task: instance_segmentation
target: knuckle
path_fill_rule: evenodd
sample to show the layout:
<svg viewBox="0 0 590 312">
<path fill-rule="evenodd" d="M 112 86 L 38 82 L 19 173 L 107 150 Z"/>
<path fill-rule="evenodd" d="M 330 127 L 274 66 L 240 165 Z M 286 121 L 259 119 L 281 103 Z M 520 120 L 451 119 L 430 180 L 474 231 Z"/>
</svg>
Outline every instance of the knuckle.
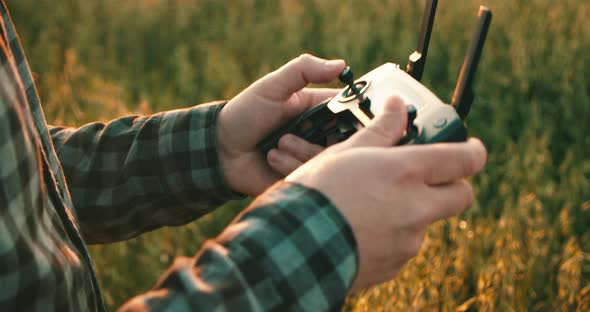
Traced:
<svg viewBox="0 0 590 312">
<path fill-rule="evenodd" d="M 304 66 L 308 57 L 307 54 L 300 54 L 300 55 L 296 57 L 291 60 L 277 71 L 291 71 L 296 70 Z"/>
<path fill-rule="evenodd" d="M 312 58 L 311 54 L 306 53 L 302 53 L 304 54 L 300 54 L 296 59 L 296 62 L 302 65 L 307 64 L 312 60 Z"/>
<path fill-rule="evenodd" d="M 412 180 L 417 176 L 418 176 L 420 169 L 420 167 L 417 162 L 407 161 L 405 161 L 400 164 L 402 165 L 397 168 L 396 167 L 397 172 L 396 176 L 401 180 L 408 181 L 408 180 Z"/>
</svg>

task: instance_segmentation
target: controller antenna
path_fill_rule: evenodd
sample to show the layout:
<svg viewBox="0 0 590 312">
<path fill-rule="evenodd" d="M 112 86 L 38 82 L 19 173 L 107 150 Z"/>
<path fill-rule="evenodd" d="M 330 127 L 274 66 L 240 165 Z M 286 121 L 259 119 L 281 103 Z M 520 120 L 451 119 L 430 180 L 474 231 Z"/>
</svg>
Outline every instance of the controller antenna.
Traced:
<svg viewBox="0 0 590 312">
<path fill-rule="evenodd" d="M 459 116 L 463 119 L 467 116 L 474 98 L 474 93 L 472 88 L 472 84 L 479 61 L 491 20 L 492 14 L 489 8 L 485 6 L 480 6 L 477 18 L 477 24 L 467 51 L 460 73 L 451 103 L 457 112 Z"/>
<path fill-rule="evenodd" d="M 406 71 L 411 76 L 418 81 L 420 81 L 422 77 L 430 39 L 432 31 L 438 0 L 428 0 L 426 4 L 419 39 L 417 49 L 409 56 L 409 60 Z"/>
</svg>

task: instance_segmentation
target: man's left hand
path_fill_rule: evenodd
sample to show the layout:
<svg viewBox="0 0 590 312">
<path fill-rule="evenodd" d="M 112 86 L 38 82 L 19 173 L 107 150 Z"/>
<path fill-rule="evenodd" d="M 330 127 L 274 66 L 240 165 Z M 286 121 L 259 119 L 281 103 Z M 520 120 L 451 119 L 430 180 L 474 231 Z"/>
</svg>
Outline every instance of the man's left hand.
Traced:
<svg viewBox="0 0 590 312">
<path fill-rule="evenodd" d="M 249 195 L 257 195 L 277 181 L 323 150 L 322 146 L 315 145 L 292 135 L 286 135 L 281 138 L 277 148 L 264 155 L 257 149 L 257 144 L 271 133 L 289 120 L 330 96 L 334 96 L 339 90 L 319 88 L 305 88 L 310 83 L 326 83 L 335 79 L 346 66 L 343 60 L 325 60 L 304 53 L 282 67 L 258 80 L 227 103 L 219 115 L 217 135 L 218 139 L 218 153 L 225 181 L 233 191 Z"/>
</svg>

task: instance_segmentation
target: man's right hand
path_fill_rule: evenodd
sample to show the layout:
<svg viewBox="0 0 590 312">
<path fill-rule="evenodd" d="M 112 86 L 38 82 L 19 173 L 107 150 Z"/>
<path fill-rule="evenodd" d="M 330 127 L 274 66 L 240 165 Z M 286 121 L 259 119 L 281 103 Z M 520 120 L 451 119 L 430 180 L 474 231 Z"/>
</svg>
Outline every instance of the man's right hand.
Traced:
<svg viewBox="0 0 590 312">
<path fill-rule="evenodd" d="M 412 145 L 392 147 L 402 136 L 407 124 L 406 109 L 400 98 L 392 98 L 385 106 L 384 113 L 374 119 L 373 123 L 347 140 L 327 149 L 288 176 L 285 181 L 298 183 L 322 192 L 338 207 L 351 226 L 358 244 L 360 267 L 351 291 L 355 292 L 392 278 L 397 274 L 406 262 L 418 252 L 428 225 L 435 221 L 458 214 L 468 207 L 473 199 L 472 187 L 465 179 L 481 170 L 486 162 L 487 152 L 480 140 L 472 139 L 464 143 L 451 143 L 420 145 Z"/>
</svg>

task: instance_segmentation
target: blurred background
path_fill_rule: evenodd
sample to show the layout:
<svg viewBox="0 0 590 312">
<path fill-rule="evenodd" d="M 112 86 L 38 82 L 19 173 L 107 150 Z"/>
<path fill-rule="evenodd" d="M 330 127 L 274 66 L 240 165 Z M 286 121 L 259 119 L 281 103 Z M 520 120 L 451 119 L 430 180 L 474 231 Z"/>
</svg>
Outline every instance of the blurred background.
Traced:
<svg viewBox="0 0 590 312">
<path fill-rule="evenodd" d="M 421 252 L 395 280 L 348 298 L 344 310 L 375 311 L 439 310 L 444 311 L 590 311 L 590 52 L 590 2 L 581 0 L 546 0 L 512 1 L 488 0 L 494 16 L 476 79 L 476 98 L 467 122 L 471 135 L 482 138 L 491 154 L 485 171 L 473 179 L 477 202 L 461 216 L 432 225 Z M 225 1 L 203 0 L 61 0 L 7 0 L 35 77 L 49 123 L 76 126 L 92 121 L 107 120 L 131 113 L 147 114 L 232 97 L 258 78 L 304 52 L 327 58 L 344 58 L 357 74 L 364 73 L 387 61 L 406 65 L 408 56 L 415 48 L 425 1 L 403 0 L 338 1 L 334 0 L 245 0 Z M 183 227 L 162 229 L 126 242 L 90 248 L 110 307 L 114 308 L 132 296 L 149 289 L 177 255 L 192 256 L 206 238 L 215 236 L 248 201 L 231 203 L 198 221 Z M 469 0 L 440 1 L 423 82 L 445 101 L 450 101 L 480 2 Z"/>
</svg>

